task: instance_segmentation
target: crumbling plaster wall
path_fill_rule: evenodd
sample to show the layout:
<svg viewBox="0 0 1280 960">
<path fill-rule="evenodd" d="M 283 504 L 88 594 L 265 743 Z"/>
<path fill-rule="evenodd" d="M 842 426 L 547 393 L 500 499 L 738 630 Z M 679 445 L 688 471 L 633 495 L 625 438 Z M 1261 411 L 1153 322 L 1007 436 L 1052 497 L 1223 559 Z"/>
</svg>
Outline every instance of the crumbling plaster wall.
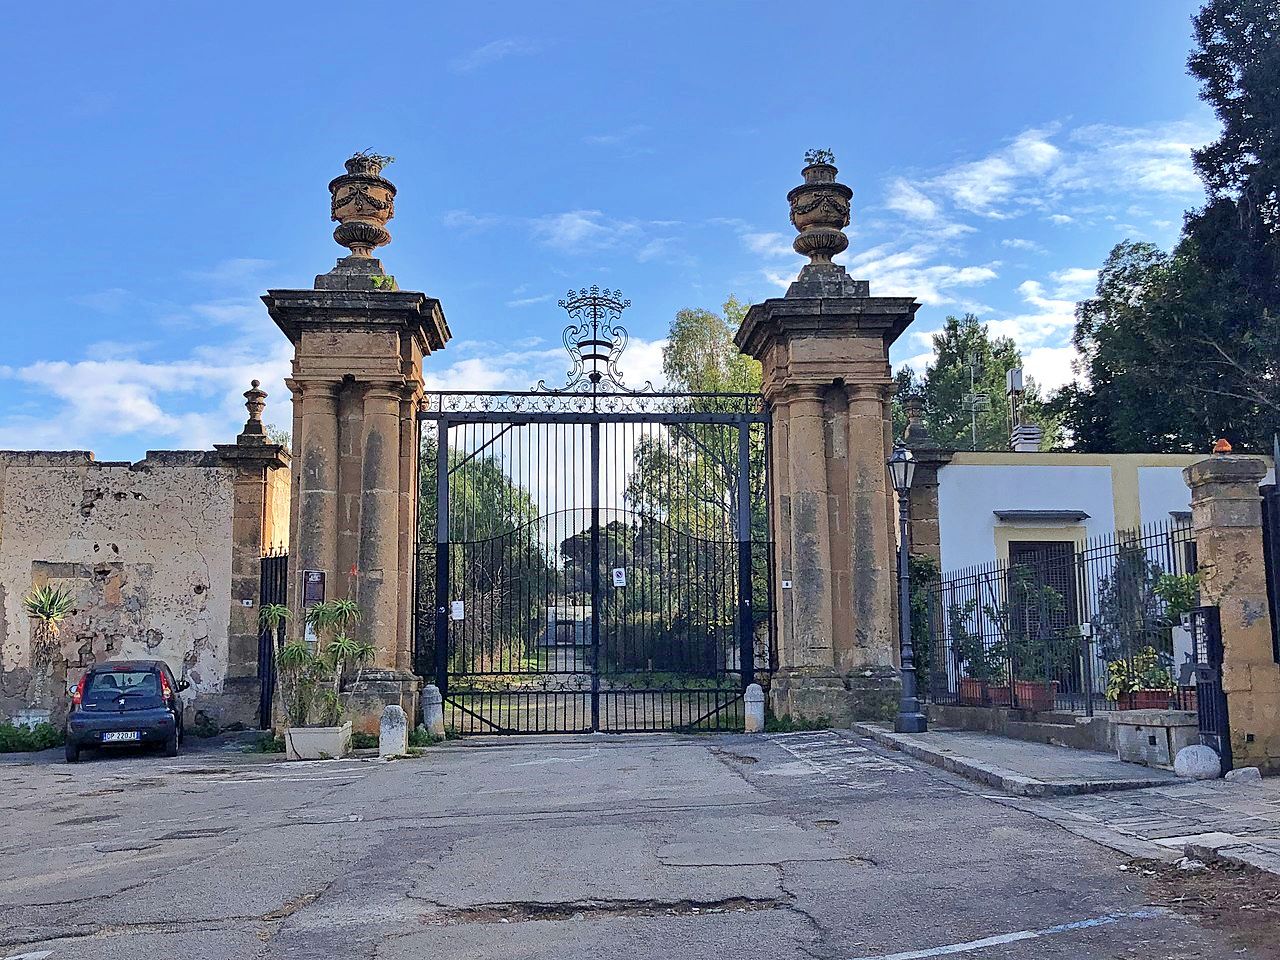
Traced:
<svg viewBox="0 0 1280 960">
<path fill-rule="evenodd" d="M 24 706 L 30 672 L 31 624 L 21 600 L 33 586 L 48 583 L 64 586 L 76 597 L 75 613 L 62 625 L 59 679 L 74 684 L 87 666 L 106 659 L 160 658 L 192 686 L 183 696 L 189 701 L 220 691 L 226 673 L 231 584 L 234 471 L 211 452 L 152 452 L 139 464 L 96 462 L 88 451 L 63 452 L 0 452 L 0 717 Z"/>
</svg>

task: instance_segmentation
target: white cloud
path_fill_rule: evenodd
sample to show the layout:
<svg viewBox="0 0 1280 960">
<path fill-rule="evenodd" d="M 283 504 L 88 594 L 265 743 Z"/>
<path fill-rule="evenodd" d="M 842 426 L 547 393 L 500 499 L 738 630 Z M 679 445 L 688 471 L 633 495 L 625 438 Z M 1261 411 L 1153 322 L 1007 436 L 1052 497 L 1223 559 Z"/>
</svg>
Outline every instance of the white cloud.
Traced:
<svg viewBox="0 0 1280 960">
<path fill-rule="evenodd" d="M 1074 219 L 1072 216 L 1059 213 L 1048 215 L 1046 218 L 1050 223 L 1057 225 L 1063 225 L 1073 223 Z"/>
<path fill-rule="evenodd" d="M 543 295 L 509 300 L 505 302 L 506 307 L 517 308 L 530 306 L 555 300 L 554 294 L 545 294 Z"/>
<path fill-rule="evenodd" d="M 583 136 L 583 143 L 596 146 L 616 146 L 641 135 L 649 131 L 650 127 L 645 124 L 635 124 L 624 128 L 603 133 Z"/>
<path fill-rule="evenodd" d="M 184 358 L 151 362 L 129 357 L 110 358 L 111 350 L 103 351 L 109 358 L 72 361 L 39 361 L 8 372 L 38 398 L 42 412 L 39 417 L 19 411 L 0 421 L 0 448 L 92 448 L 104 438 L 136 438 L 150 445 L 169 445 L 197 449 L 232 441 L 245 419 L 242 394 L 252 379 L 259 379 L 270 394 L 266 419 L 287 425 L 291 420 L 289 393 L 282 383 L 290 368 L 291 347 L 282 337 L 275 349 L 264 355 L 221 347 L 202 348 Z"/>
<path fill-rule="evenodd" d="M 1008 238 L 1001 240 L 1001 245 L 1006 248 L 1036 253 L 1047 253 L 1046 248 L 1034 241 L 1022 238 Z"/>
<path fill-rule="evenodd" d="M 939 205 L 929 198 L 919 189 L 902 178 L 897 178 L 890 183 L 885 205 L 889 209 L 916 220 L 932 221 L 940 217 L 941 211 Z"/>
<path fill-rule="evenodd" d="M 957 293 L 960 289 L 982 285 L 997 278 L 998 262 L 976 265 L 937 264 L 928 262 L 938 253 L 935 246 L 925 241 L 900 248 L 885 244 L 849 257 L 847 261 L 849 272 L 859 279 L 870 280 L 873 295 L 913 296 L 928 305 L 958 304 L 966 310 L 981 306 L 968 301 Z"/>
<path fill-rule="evenodd" d="M 450 61 L 450 69 L 458 73 L 469 73 L 512 56 L 535 54 L 541 48 L 538 44 L 526 38 L 515 37 L 498 39 L 480 46 Z"/>
<path fill-rule="evenodd" d="M 443 224 L 447 227 L 467 232 L 477 232 L 495 225 L 500 222 L 500 218 L 492 215 L 478 215 L 466 210 L 454 209 L 445 212 L 442 218 Z"/>
<path fill-rule="evenodd" d="M 1057 285 L 1052 296 L 1059 298 L 1066 298 L 1075 301 L 1091 295 L 1096 287 L 1098 275 L 1098 269 L 1080 268 L 1066 268 L 1051 273 L 1050 277 Z"/>
<path fill-rule="evenodd" d="M 747 249 L 754 253 L 771 258 L 797 257 L 793 248 L 791 239 L 778 232 L 744 232 L 742 236 L 742 240 Z"/>
<path fill-rule="evenodd" d="M 1192 166 L 1191 151 L 1215 137 L 1214 127 L 1206 122 L 1181 121 L 1140 127 L 1120 127 L 1108 125 L 1091 125 L 1072 131 L 1066 160 L 1049 179 L 1050 186 L 1061 190 L 1161 194 L 1192 198 L 1200 194 L 1203 187 Z"/>
<path fill-rule="evenodd" d="M 1045 175 L 1059 160 L 1061 151 L 1046 139 L 1051 131 L 1032 129 L 1019 134 L 1011 144 L 979 160 L 961 164 L 929 181 L 930 185 L 943 191 L 956 206 L 971 213 L 995 219 L 1003 219 L 1012 215 L 1006 208 L 1007 203 L 1015 198 L 1026 181 Z"/>
<path fill-rule="evenodd" d="M 1072 366 L 1078 355 L 1072 346 L 1053 347 L 1042 346 L 1023 351 L 1023 364 L 1026 374 L 1031 378 L 1045 391 L 1053 390 L 1073 381 L 1075 377 Z"/>
</svg>

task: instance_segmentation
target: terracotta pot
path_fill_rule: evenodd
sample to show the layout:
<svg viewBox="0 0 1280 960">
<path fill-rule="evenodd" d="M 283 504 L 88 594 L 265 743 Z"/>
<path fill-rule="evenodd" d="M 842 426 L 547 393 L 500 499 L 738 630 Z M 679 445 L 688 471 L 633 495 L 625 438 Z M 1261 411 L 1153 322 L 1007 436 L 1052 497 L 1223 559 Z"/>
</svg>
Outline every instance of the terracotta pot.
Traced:
<svg viewBox="0 0 1280 960">
<path fill-rule="evenodd" d="M 1159 689 L 1143 689 L 1123 694 L 1119 697 L 1118 706 L 1119 710 L 1162 709 L 1169 709 L 1174 695 L 1174 691 Z"/>
<path fill-rule="evenodd" d="M 349 721 L 339 726 L 290 728 L 285 729 L 286 752 L 288 760 L 307 760 L 334 759 L 347 756 L 351 750 L 352 730 L 352 723 Z"/>
<path fill-rule="evenodd" d="M 995 685 L 989 684 L 987 688 L 987 694 L 989 699 L 990 705 L 997 707 L 1009 707 L 1011 704 L 1011 687 L 1008 685 Z"/>
<path fill-rule="evenodd" d="M 1198 704 L 1197 687 L 1193 685 L 1179 687 L 1179 702 L 1180 709 L 1192 711 L 1198 711 Z"/>
<path fill-rule="evenodd" d="M 1014 690 L 1016 705 L 1021 708 L 1035 712 L 1046 712 L 1054 709 L 1058 684 L 1057 680 L 1051 682 L 1016 680 L 1014 684 Z"/>
<path fill-rule="evenodd" d="M 961 678 L 959 686 L 959 702 L 964 705 L 982 706 L 986 704 L 988 695 L 988 681 L 969 678 Z"/>
</svg>

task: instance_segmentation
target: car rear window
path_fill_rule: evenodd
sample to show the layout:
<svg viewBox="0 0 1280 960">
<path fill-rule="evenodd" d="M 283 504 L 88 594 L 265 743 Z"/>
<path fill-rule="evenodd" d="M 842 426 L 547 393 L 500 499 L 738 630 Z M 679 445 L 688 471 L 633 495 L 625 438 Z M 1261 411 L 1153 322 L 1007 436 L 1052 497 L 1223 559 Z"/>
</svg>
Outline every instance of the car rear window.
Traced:
<svg viewBox="0 0 1280 960">
<path fill-rule="evenodd" d="M 160 696 L 160 682 L 158 674 L 149 670 L 127 671 L 114 671 L 93 673 L 86 687 L 85 697 L 91 699 L 115 698 L 122 695 L 139 696 Z"/>
</svg>

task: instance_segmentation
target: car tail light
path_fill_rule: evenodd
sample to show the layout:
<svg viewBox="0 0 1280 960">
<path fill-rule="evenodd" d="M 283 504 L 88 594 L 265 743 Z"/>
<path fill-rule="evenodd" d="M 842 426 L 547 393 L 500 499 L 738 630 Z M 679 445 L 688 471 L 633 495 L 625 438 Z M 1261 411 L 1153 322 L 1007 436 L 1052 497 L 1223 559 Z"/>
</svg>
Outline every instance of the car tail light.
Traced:
<svg viewBox="0 0 1280 960">
<path fill-rule="evenodd" d="M 173 699 L 173 693 L 166 676 L 162 673 L 160 676 L 160 682 L 162 697 L 167 701 Z"/>
<path fill-rule="evenodd" d="M 79 707 L 82 703 L 87 682 L 88 674 L 84 674 L 78 682 L 72 694 L 72 703 L 73 707 Z"/>
</svg>

